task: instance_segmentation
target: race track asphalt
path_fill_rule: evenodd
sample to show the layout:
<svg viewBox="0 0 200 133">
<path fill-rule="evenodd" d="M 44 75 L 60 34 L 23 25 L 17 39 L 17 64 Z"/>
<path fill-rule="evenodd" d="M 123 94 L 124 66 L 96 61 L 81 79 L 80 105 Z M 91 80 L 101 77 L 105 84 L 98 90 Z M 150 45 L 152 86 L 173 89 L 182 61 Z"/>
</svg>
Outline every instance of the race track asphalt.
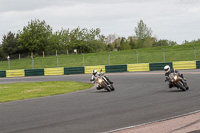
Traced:
<svg viewBox="0 0 200 133">
<path fill-rule="evenodd" d="M 95 133 L 106 132 L 117 129 L 149 122 L 171 117 L 195 111 L 200 109 L 200 86 L 199 88 L 200 80 L 200 70 L 183 70 L 181 71 L 188 80 L 188 84 L 191 89 L 185 92 L 174 88 L 170 90 L 164 80 L 165 80 L 163 71 L 140 72 L 126 73 L 113 73 L 107 74 L 114 84 L 116 91 L 112 92 L 107 92 L 103 90 L 98 91 L 94 88 L 78 92 L 32 99 L 16 101 L 12 102 L 0 103 L 0 133 Z M 89 83 L 91 75 L 74 75 L 52 76 L 9 78 L 0 78 L 0 84 L 20 82 L 56 81 L 76 81 Z"/>
</svg>

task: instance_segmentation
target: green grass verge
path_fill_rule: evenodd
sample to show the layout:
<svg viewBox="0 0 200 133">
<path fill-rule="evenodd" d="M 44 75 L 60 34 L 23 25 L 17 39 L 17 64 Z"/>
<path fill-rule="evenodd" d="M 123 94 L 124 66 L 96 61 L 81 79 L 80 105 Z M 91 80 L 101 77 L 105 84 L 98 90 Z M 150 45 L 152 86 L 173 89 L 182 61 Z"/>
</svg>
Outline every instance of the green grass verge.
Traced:
<svg viewBox="0 0 200 133">
<path fill-rule="evenodd" d="M 165 52 L 165 62 L 182 61 L 190 61 L 195 60 L 194 55 L 194 50 L 193 46 L 195 46 L 196 50 L 196 60 L 200 60 L 200 44 L 195 43 L 193 44 L 189 44 L 172 46 L 160 47 L 147 48 L 141 49 L 137 49 L 139 63 L 157 63 L 164 62 L 162 48 L 164 48 Z M 110 56 L 110 64 L 112 65 L 129 64 L 133 64 L 137 63 L 137 59 L 135 49 L 131 50 L 115 51 L 109 52 Z M 105 65 L 109 65 L 107 52 L 103 52 L 99 53 L 94 53 L 84 54 L 85 62 L 85 66 Z M 59 67 L 76 67 L 83 66 L 83 58 L 81 54 L 77 54 L 79 55 L 58 55 L 59 65 Z M 34 67 L 35 69 L 46 68 L 56 68 L 57 66 L 57 60 L 56 56 L 45 56 L 44 58 L 42 57 L 35 57 L 34 60 Z M 12 60 L 11 58 L 10 65 L 10 69 L 32 69 L 32 61 L 30 57 L 29 57 L 18 60 Z M 0 70 L 8 70 L 8 61 L 0 61 Z"/>
<path fill-rule="evenodd" d="M 53 95 L 63 94 L 66 93 L 73 92 L 90 88 L 94 85 L 90 84 L 77 82 L 67 81 L 48 81 L 46 82 L 32 82 L 22 83 L 4 84 L 0 84 L 0 102 L 14 101 L 17 100 L 27 99 L 41 97 Z"/>
</svg>

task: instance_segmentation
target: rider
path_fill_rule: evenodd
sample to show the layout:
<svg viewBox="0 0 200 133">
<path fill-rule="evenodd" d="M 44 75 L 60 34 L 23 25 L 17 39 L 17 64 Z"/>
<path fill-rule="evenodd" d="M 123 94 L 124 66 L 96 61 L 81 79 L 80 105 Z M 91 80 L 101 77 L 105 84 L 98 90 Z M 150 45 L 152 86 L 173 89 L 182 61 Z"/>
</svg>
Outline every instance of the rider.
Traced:
<svg viewBox="0 0 200 133">
<path fill-rule="evenodd" d="M 93 70 L 92 72 L 92 76 L 90 81 L 95 81 L 96 79 L 101 73 L 97 72 L 97 70 Z M 107 77 L 109 76 L 103 76 L 112 84 L 114 83 L 112 82 L 111 82 L 109 78 Z"/>
<path fill-rule="evenodd" d="M 92 76 L 90 81 L 95 81 L 95 80 L 100 73 L 97 72 L 97 70 L 93 70 L 92 72 Z"/>
<path fill-rule="evenodd" d="M 185 81 L 186 80 L 183 76 L 183 74 L 182 74 L 178 71 L 174 69 L 170 69 L 170 67 L 171 66 L 167 65 L 164 67 L 166 79 L 165 82 L 168 81 L 170 82 L 169 83 L 169 88 L 172 88 L 173 87 L 173 83 L 172 85 L 171 81 L 169 81 L 169 79 L 169 77 L 170 73 L 174 73 L 174 72 L 178 74 L 178 76 L 182 77 Z"/>
</svg>

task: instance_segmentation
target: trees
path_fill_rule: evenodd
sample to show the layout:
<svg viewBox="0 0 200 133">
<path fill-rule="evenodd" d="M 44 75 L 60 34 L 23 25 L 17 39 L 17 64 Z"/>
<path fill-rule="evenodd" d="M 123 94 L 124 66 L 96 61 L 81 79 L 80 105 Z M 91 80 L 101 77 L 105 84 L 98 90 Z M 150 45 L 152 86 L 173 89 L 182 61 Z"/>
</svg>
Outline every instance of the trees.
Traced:
<svg viewBox="0 0 200 133">
<path fill-rule="evenodd" d="M 120 41 L 120 50 L 127 50 L 131 49 L 131 48 L 128 42 L 125 37 L 122 37 Z"/>
<path fill-rule="evenodd" d="M 162 39 L 158 41 L 155 41 L 153 44 L 154 47 L 161 46 L 170 46 L 177 45 L 177 43 L 173 41 L 171 41 L 164 39 L 162 41 Z"/>
<path fill-rule="evenodd" d="M 0 58 L 3 58 L 4 54 L 3 53 L 3 49 L 1 43 L 0 46 Z"/>
<path fill-rule="evenodd" d="M 151 28 L 148 28 L 146 24 L 141 19 L 138 24 L 134 29 L 136 36 L 131 36 L 127 38 L 123 37 L 119 37 L 115 34 L 111 34 L 106 37 L 101 34 L 101 30 L 98 28 L 94 29 L 94 28 L 90 29 L 84 28 L 82 29 L 79 27 L 72 29 L 62 29 L 52 34 L 52 29 L 44 20 L 40 21 L 39 19 L 29 21 L 27 26 L 24 26 L 22 31 L 20 31 L 16 34 L 9 32 L 8 35 L 4 35 L 3 40 L 2 46 L 0 46 L 0 51 L 2 51 L 0 56 L 14 54 L 28 54 L 31 52 L 38 54 L 42 54 L 42 51 L 45 51 L 46 54 L 55 54 L 56 49 L 60 53 L 66 53 L 67 49 L 71 53 L 74 49 L 78 49 L 78 53 L 83 53 L 98 52 L 106 50 L 112 50 L 116 49 L 121 50 L 133 49 L 140 48 L 156 46 L 162 46 L 175 45 L 178 43 L 171 41 L 165 40 L 161 40 L 157 41 L 155 37 L 152 37 L 152 32 Z"/>
<path fill-rule="evenodd" d="M 116 34 L 109 34 L 106 38 L 105 42 L 107 43 L 105 44 L 111 44 L 116 40 L 117 36 Z"/>
<path fill-rule="evenodd" d="M 141 40 L 145 40 L 147 37 L 151 37 L 152 36 L 152 32 L 151 28 L 149 28 L 145 25 L 147 24 L 144 24 L 143 20 L 139 20 L 141 21 L 139 22 L 137 27 L 135 27 L 135 31 L 137 38 Z"/>
<path fill-rule="evenodd" d="M 49 40 L 52 34 L 52 29 L 49 25 L 48 26 L 44 20 L 42 21 L 38 20 L 40 19 L 34 19 L 36 20 L 31 20 L 31 22 L 28 22 L 28 26 L 24 26 L 23 31 L 22 30 L 19 34 L 18 44 L 19 42 L 19 48 L 22 50 L 28 50 L 28 52 L 42 53 L 42 51 L 45 51 L 46 47 L 49 43 Z"/>
<path fill-rule="evenodd" d="M 147 24 L 144 24 L 143 20 L 139 20 L 141 21 L 139 22 L 137 27 L 135 27 L 135 32 L 137 39 L 137 48 L 150 47 L 152 46 L 152 38 L 151 40 L 152 36 L 152 32 L 151 28 L 149 28 L 145 25 Z"/>
<path fill-rule="evenodd" d="M 49 54 L 55 53 L 56 49 L 59 52 L 69 50 L 70 44 L 70 30 L 68 29 L 61 29 L 61 31 L 57 31 L 51 35 L 49 43 L 47 46 L 46 53 Z"/>
<path fill-rule="evenodd" d="M 132 48 L 130 49 L 134 49 L 136 46 L 135 45 L 135 41 L 134 43 L 133 37 L 129 36 L 131 37 L 128 37 L 130 47 Z"/>
<path fill-rule="evenodd" d="M 8 34 L 3 36 L 2 43 L 2 52 L 5 54 L 7 55 L 5 56 L 10 55 L 17 54 L 19 51 L 17 41 L 18 35 L 14 35 L 16 34 L 11 32 L 11 31 L 9 32 L 8 33 Z"/>
<path fill-rule="evenodd" d="M 101 35 L 100 32 L 101 32 L 99 28 L 93 29 L 86 29 L 88 28 L 80 29 L 79 27 L 70 31 L 70 42 L 69 40 L 70 45 L 69 46 L 74 49 L 76 49 L 80 52 L 78 53 L 84 53 L 95 52 L 105 50 L 106 46 L 104 42 L 105 38 L 105 36 Z"/>
</svg>

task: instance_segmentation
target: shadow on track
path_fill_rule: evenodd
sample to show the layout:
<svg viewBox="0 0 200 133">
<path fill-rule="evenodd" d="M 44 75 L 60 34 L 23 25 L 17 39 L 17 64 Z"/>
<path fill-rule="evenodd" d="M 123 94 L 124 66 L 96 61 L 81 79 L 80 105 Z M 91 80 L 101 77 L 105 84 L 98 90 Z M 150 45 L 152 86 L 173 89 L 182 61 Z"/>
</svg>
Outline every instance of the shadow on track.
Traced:
<svg viewBox="0 0 200 133">
<path fill-rule="evenodd" d="M 167 92 L 184 92 L 186 91 L 178 90 L 170 90 Z"/>
<path fill-rule="evenodd" d="M 95 91 L 90 93 L 111 93 L 105 90 L 101 90 L 103 91 Z"/>
</svg>

